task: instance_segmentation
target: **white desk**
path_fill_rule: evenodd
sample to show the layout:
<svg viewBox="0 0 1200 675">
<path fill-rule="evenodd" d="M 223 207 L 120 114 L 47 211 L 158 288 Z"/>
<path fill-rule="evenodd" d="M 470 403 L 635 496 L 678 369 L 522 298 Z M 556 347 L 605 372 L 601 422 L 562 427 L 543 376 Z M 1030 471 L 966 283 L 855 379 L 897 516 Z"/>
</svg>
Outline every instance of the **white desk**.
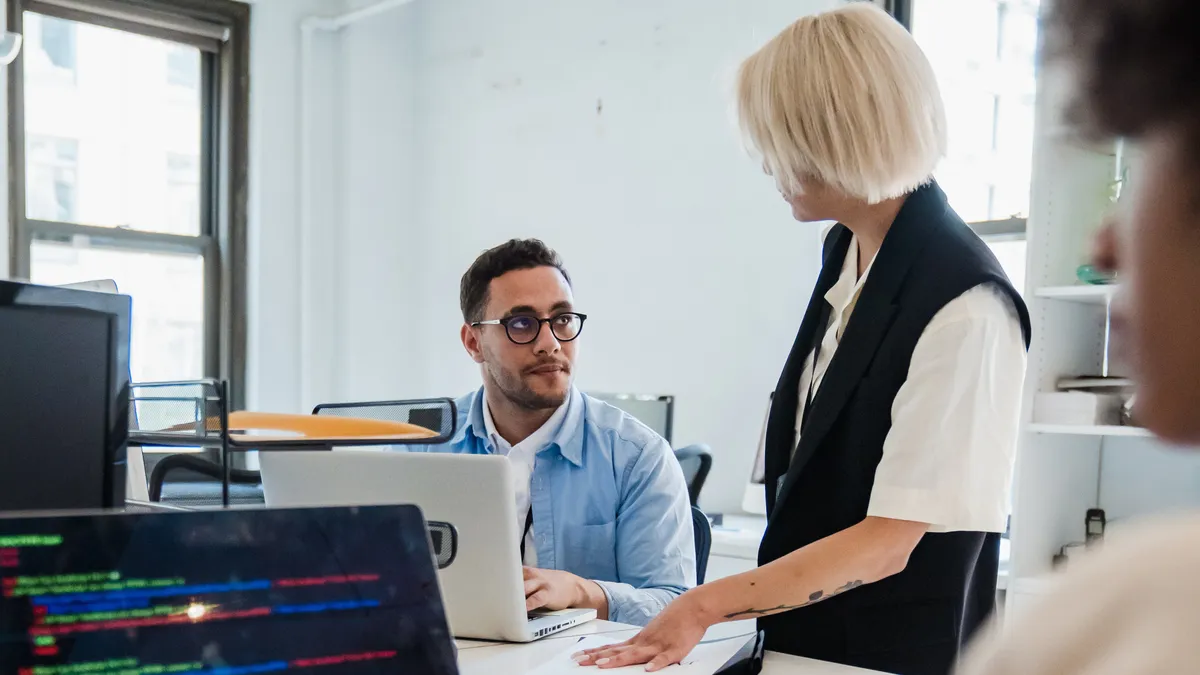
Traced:
<svg viewBox="0 0 1200 675">
<path fill-rule="evenodd" d="M 637 633 L 636 627 L 604 621 L 593 621 L 573 629 L 529 644 L 513 644 L 456 640 L 459 652 L 460 675 L 519 675 L 544 664 L 587 635 L 604 634 L 627 639 Z M 874 672 L 787 655 L 768 652 L 764 660 L 763 675 L 864 675 Z M 736 635 L 749 635 L 745 621 L 714 626 L 706 635 L 706 639 L 719 639 Z M 575 675 L 602 675 L 606 671 L 577 669 L 571 668 Z M 754 629 L 751 621 L 749 632 Z"/>
</svg>

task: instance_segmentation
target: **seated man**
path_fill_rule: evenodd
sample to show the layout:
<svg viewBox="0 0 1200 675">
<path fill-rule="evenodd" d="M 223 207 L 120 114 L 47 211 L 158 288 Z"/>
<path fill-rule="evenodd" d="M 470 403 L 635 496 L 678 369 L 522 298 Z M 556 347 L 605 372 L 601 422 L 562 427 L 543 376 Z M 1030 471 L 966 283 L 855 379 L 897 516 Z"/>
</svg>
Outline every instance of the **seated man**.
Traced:
<svg viewBox="0 0 1200 675">
<path fill-rule="evenodd" d="M 460 302 L 464 320 L 460 335 L 467 353 L 480 365 L 483 388 L 458 400 L 457 434 L 447 445 L 415 447 L 411 450 L 504 455 L 512 462 L 524 560 L 527 609 L 594 608 L 601 619 L 643 626 L 681 593 L 695 585 L 695 554 L 689 497 L 682 471 L 664 439 L 623 411 L 580 393 L 572 384 L 576 347 L 586 316 L 575 311 L 570 280 L 557 254 L 538 240 L 513 240 L 483 253 L 461 278 Z"/>
</svg>

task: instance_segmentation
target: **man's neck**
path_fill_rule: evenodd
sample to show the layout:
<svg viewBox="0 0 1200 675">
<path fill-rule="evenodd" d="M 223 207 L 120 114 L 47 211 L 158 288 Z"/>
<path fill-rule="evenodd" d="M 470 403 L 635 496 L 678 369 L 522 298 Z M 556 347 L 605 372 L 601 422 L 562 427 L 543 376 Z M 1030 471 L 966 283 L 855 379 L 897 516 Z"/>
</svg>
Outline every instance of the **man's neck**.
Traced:
<svg viewBox="0 0 1200 675">
<path fill-rule="evenodd" d="M 532 410 L 516 405 L 502 395 L 494 394 L 491 389 L 485 387 L 488 407 L 496 432 L 511 446 L 515 446 L 530 436 L 544 425 L 554 414 L 555 408 Z"/>
<path fill-rule="evenodd" d="M 839 221 L 853 232 L 857 239 L 858 247 L 857 276 L 862 276 L 880 249 L 885 238 L 907 197 L 904 196 L 865 206 Z"/>
</svg>

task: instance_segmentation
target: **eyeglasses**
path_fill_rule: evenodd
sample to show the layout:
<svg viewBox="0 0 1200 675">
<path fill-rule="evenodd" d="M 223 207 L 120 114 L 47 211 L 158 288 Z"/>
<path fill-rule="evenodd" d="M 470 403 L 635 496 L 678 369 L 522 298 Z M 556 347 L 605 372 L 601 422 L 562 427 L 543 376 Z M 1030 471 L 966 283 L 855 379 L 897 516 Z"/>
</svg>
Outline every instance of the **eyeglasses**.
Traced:
<svg viewBox="0 0 1200 675">
<path fill-rule="evenodd" d="M 514 315 L 503 319 L 473 322 L 471 326 L 494 325 L 503 326 L 510 341 L 518 345 L 530 344 L 539 337 L 542 324 L 548 324 L 555 338 L 561 342 L 571 342 L 579 336 L 587 316 L 581 313 L 564 312 L 545 319 L 527 315 Z"/>
</svg>

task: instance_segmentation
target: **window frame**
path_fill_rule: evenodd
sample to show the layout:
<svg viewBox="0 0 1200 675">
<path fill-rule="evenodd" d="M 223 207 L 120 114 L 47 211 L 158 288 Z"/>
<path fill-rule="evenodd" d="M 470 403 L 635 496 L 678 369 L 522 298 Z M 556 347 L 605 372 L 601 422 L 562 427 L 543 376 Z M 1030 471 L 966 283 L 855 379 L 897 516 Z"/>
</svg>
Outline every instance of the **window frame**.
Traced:
<svg viewBox="0 0 1200 675">
<path fill-rule="evenodd" d="M 26 217 L 26 143 L 23 51 L 9 67 L 7 81 L 10 269 L 15 278 L 30 278 L 31 246 L 38 239 L 65 240 L 84 236 L 92 248 L 109 248 L 138 252 L 183 253 L 204 257 L 204 375 L 229 381 L 230 403 L 236 409 L 244 406 L 247 327 L 247 221 L 249 134 L 249 5 L 233 0 L 7 0 L 7 30 L 23 33 L 25 12 L 107 27 L 187 45 L 201 50 L 201 132 L 200 233 L 194 236 L 33 219 Z"/>
</svg>

